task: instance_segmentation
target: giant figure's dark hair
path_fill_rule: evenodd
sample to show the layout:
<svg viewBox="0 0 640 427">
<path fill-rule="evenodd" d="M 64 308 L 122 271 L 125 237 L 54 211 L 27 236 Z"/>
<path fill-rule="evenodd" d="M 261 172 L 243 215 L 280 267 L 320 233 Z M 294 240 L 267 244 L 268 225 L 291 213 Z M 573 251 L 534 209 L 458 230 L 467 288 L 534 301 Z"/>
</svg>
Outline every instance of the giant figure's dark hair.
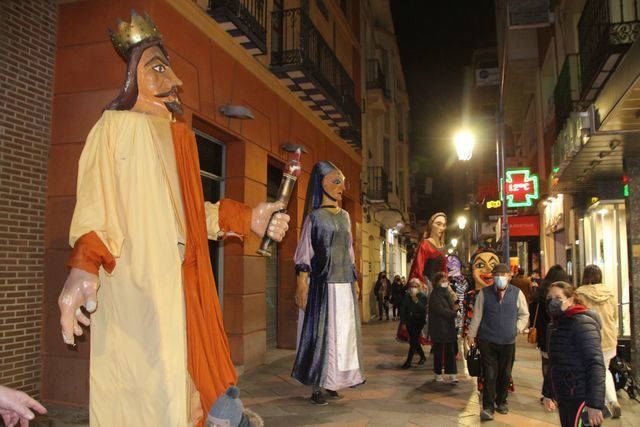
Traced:
<svg viewBox="0 0 640 427">
<path fill-rule="evenodd" d="M 329 161 L 320 161 L 314 165 L 307 189 L 304 212 L 303 221 L 311 211 L 321 207 L 324 193 L 322 182 L 325 176 L 334 171 L 339 170 L 339 168 Z"/>
<path fill-rule="evenodd" d="M 160 38 L 148 38 L 134 45 L 127 51 L 125 59 L 127 63 L 125 79 L 120 91 L 119 95 L 106 106 L 104 110 L 131 110 L 137 101 L 138 94 L 137 67 L 141 57 L 145 50 L 154 46 L 158 46 L 165 56 L 169 58 L 168 53 Z"/>
</svg>

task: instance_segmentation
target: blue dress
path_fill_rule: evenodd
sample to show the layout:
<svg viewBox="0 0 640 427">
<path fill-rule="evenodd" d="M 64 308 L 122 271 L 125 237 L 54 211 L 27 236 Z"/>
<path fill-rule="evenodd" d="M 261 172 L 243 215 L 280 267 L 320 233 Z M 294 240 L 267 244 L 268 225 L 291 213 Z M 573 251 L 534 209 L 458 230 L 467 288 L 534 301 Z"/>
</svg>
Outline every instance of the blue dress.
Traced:
<svg viewBox="0 0 640 427">
<path fill-rule="evenodd" d="M 333 390 L 354 386 L 364 382 L 360 333 L 360 321 L 355 284 L 357 279 L 354 263 L 351 232 L 351 223 L 348 213 L 343 210 L 335 211 L 323 208 L 318 208 L 311 212 L 305 220 L 294 260 L 297 272 L 308 272 L 310 281 L 306 310 L 299 340 L 298 350 L 291 376 L 305 385 Z"/>
</svg>

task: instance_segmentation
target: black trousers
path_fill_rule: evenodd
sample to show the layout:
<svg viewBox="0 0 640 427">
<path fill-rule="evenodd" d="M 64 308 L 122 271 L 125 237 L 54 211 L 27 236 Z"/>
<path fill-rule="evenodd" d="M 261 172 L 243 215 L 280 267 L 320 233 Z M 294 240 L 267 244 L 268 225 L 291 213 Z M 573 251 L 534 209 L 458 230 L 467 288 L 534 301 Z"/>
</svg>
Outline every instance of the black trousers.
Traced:
<svg viewBox="0 0 640 427">
<path fill-rule="evenodd" d="M 541 366 L 542 370 L 543 378 L 546 378 L 549 368 L 549 363 L 550 365 L 549 359 L 541 355 Z M 541 394 L 544 394 L 544 390 L 542 388 L 541 390 Z"/>
<path fill-rule="evenodd" d="M 379 299 L 378 302 L 378 311 L 379 319 L 381 320 L 383 316 L 383 311 L 386 316 L 387 319 L 389 319 L 389 302 L 385 300 Z"/>
<path fill-rule="evenodd" d="M 575 422 L 578 415 L 578 411 L 582 409 L 581 408 L 584 402 L 583 400 L 569 399 L 565 400 L 558 400 L 557 403 L 560 420 L 562 427 L 572 427 L 577 426 L 576 422 Z"/>
<path fill-rule="evenodd" d="M 415 324 L 410 324 L 406 325 L 408 331 L 409 337 L 409 342 L 410 346 L 407 358 L 407 362 L 411 364 L 414 354 L 417 353 L 421 358 L 425 358 L 424 352 L 420 344 L 420 338 L 421 332 L 424 326 L 424 323 L 419 323 Z"/>
<path fill-rule="evenodd" d="M 434 359 L 434 373 L 440 375 L 444 366 L 444 374 L 457 374 L 457 366 L 456 362 L 457 346 L 457 342 L 447 343 L 442 343 L 434 342 L 432 347 Z"/>
<path fill-rule="evenodd" d="M 483 392 L 482 390 L 483 409 L 494 410 L 494 404 L 506 404 L 507 400 L 509 381 L 511 375 L 515 352 L 515 343 L 501 345 L 479 340 L 478 345 L 481 354 L 482 364 Z"/>
</svg>

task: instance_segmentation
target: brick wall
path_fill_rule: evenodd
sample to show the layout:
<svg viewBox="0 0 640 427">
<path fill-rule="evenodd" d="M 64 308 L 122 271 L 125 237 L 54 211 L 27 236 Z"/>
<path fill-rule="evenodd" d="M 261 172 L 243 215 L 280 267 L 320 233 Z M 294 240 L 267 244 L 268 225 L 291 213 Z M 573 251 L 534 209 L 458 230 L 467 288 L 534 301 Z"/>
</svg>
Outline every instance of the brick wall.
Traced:
<svg viewBox="0 0 640 427">
<path fill-rule="evenodd" d="M 56 36 L 57 10 L 56 0 L 1 0 L 0 5 L 0 384 L 21 389 L 31 394 L 38 395 L 40 366 L 40 333 L 44 267 L 44 228 L 47 173 Z"/>
</svg>

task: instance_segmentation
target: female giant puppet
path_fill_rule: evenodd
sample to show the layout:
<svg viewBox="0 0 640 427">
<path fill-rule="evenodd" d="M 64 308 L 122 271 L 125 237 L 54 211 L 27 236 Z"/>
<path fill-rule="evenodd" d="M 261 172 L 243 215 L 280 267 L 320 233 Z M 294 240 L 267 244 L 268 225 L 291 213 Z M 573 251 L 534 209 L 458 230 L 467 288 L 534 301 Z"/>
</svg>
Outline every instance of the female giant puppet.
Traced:
<svg viewBox="0 0 640 427">
<path fill-rule="evenodd" d="M 292 376 L 303 384 L 312 387 L 311 401 L 316 404 L 327 404 L 320 389 L 324 388 L 333 399 L 339 397 L 337 390 L 363 383 L 364 377 L 360 339 L 360 326 L 357 299 L 359 290 L 357 285 L 349 214 L 337 205 L 345 188 L 345 177 L 337 167 L 328 161 L 321 161 L 315 165 L 311 174 L 306 199 L 303 228 L 294 259 L 297 275 L 296 304 L 305 314 Z"/>
<path fill-rule="evenodd" d="M 229 199 L 213 204 L 204 202 L 194 135 L 188 125 L 173 121 L 173 114 L 182 112 L 178 89 L 182 84 L 172 70 L 167 51 L 155 25 L 150 19 L 133 13 L 131 24 L 122 21 L 111 36 L 114 46 L 127 63 L 127 74 L 121 93 L 106 109 L 89 134 L 80 159 L 76 204 L 70 231 L 70 242 L 74 249 L 68 264 L 71 270 L 59 298 L 63 340 L 74 346 L 74 336 L 83 334 L 78 322 L 91 327 L 90 388 L 90 422 L 92 426 L 161 426 L 184 427 L 202 423 L 202 414 L 236 379 L 212 274 L 207 240 L 234 235 L 248 236 L 251 230 L 262 237 L 272 212 L 282 208 L 282 204 L 261 204 L 254 209 Z M 280 241 L 287 227 L 288 217 L 277 213 L 270 226 L 270 237 Z M 81 312 L 81 307 L 92 313 L 91 321 Z"/>
<path fill-rule="evenodd" d="M 422 284 L 430 289 L 432 280 L 436 273 L 441 271 L 447 274 L 447 264 L 444 235 L 447 223 L 447 216 L 442 212 L 438 212 L 431 216 L 427 224 L 428 238 L 422 240 L 418 248 L 412 264 L 409 276 L 409 280 L 413 278 L 419 279 Z"/>
</svg>

